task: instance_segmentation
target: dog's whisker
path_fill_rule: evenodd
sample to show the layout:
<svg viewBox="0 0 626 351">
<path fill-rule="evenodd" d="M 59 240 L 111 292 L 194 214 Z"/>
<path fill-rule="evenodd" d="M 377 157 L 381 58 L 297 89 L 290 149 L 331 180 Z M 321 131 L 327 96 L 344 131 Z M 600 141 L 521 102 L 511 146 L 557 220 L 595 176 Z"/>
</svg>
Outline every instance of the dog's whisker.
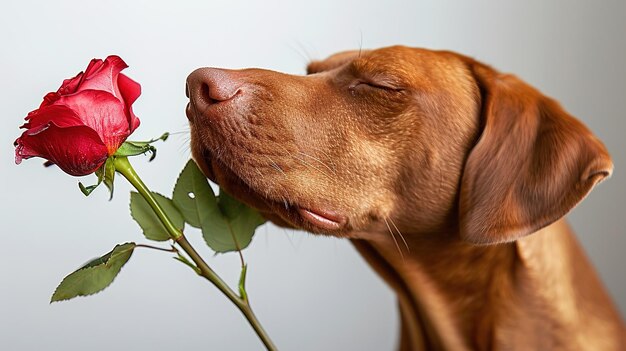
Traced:
<svg viewBox="0 0 626 351">
<path fill-rule="evenodd" d="M 401 249 L 389 224 L 387 220 L 387 218 L 383 218 L 387 227 L 391 237 L 400 255 L 402 260 L 404 260 L 404 256 Z"/>
<path fill-rule="evenodd" d="M 396 232 L 400 237 L 403 242 L 405 247 L 406 247 L 408 253 L 410 253 L 410 249 L 408 244 L 403 235 L 398 228 L 390 216 L 388 219 L 391 223 L 394 228 L 395 228 Z"/>
<path fill-rule="evenodd" d="M 190 133 L 190 129 L 188 128 L 185 130 L 181 130 L 174 132 L 169 132 L 169 134 L 170 136 L 175 135 L 189 134 Z"/>
<path fill-rule="evenodd" d="M 178 153 L 183 155 L 187 155 L 190 154 L 190 146 L 188 145 L 181 145 L 178 149 Z"/>
<path fill-rule="evenodd" d="M 256 173 L 261 177 L 262 177 L 264 176 L 259 169 L 255 168 L 253 168 Z"/>
<path fill-rule="evenodd" d="M 331 177 L 326 173 L 319 168 L 305 161 L 305 160 L 298 156 L 291 153 L 288 149 L 281 145 L 280 145 L 289 156 L 292 157 L 298 161 L 303 165 L 306 167 L 310 168 L 319 172 L 329 178 L 334 180 L 336 178 Z M 298 152 L 301 153 L 303 152 Z"/>
<path fill-rule="evenodd" d="M 336 171 L 325 163 L 319 159 L 315 157 L 305 153 L 301 151 L 298 152 L 298 153 L 303 156 L 310 158 L 316 161 L 333 173 L 335 175 L 336 175 Z"/>
<path fill-rule="evenodd" d="M 305 64 L 307 64 L 312 61 L 312 57 L 308 51 L 301 42 L 297 41 L 296 43 L 297 47 L 292 44 L 288 44 L 288 45 L 292 51 L 293 51 L 297 54 L 304 60 Z"/>
<path fill-rule="evenodd" d="M 180 143 L 178 149 L 179 152 L 182 153 L 190 151 L 190 146 L 191 148 L 190 142 L 191 138 L 188 134 L 187 136 L 183 137 L 183 139 L 179 141 Z"/>
<path fill-rule="evenodd" d="M 311 149 L 320 153 L 325 157 L 332 166 L 333 172 L 336 172 L 336 165 L 333 160 L 333 159 L 324 149 L 313 146 L 307 145 L 307 148 Z"/>
<path fill-rule="evenodd" d="M 278 146 L 282 148 L 287 154 L 287 156 L 288 154 L 290 158 L 291 157 L 293 156 L 291 152 L 284 146 L 279 144 L 275 144 Z"/>
<path fill-rule="evenodd" d="M 335 179 L 335 178 L 330 176 L 329 174 L 325 172 L 321 169 L 320 168 L 313 165 L 301 158 L 294 156 L 294 158 L 304 165 L 312 169 L 317 171 L 327 177 L 331 179 Z"/>
<path fill-rule="evenodd" d="M 363 32 L 364 31 L 360 30 L 360 38 L 359 47 L 358 58 L 360 58 L 362 54 L 363 42 Z"/>
<path fill-rule="evenodd" d="M 274 180 L 275 179 L 270 177 L 270 184 L 264 187 L 262 191 L 265 198 L 269 198 L 273 197 L 271 196 L 274 191 L 275 190 L 277 185 L 281 185 L 278 183 Z M 268 177 L 262 173 L 259 169 L 255 168 L 254 169 L 255 171 L 258 175 L 260 179 L 268 179 Z M 289 205 L 289 201 L 285 198 L 281 196 L 280 200 L 282 201 L 285 207 L 285 209 L 288 209 Z M 283 174 L 287 175 L 283 172 Z"/>
<path fill-rule="evenodd" d="M 290 244 L 294 250 L 295 251 L 299 250 L 298 249 L 295 244 L 292 237 L 289 232 L 285 228 L 281 228 L 283 233 L 288 240 Z"/>
<path fill-rule="evenodd" d="M 277 163 L 268 156 L 266 155 L 264 155 L 268 160 L 270 163 L 271 167 L 275 169 L 281 173 L 286 177 L 287 177 L 286 173 L 284 171 Z"/>
</svg>

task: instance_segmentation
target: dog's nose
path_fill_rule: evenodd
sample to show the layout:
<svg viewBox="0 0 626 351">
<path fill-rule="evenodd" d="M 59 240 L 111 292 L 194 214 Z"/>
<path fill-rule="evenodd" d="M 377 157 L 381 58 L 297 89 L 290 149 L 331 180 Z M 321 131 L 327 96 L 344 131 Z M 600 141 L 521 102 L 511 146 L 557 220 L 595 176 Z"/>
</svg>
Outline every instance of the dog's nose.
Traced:
<svg viewBox="0 0 626 351">
<path fill-rule="evenodd" d="M 198 113 L 202 113 L 210 106 L 217 103 L 230 100 L 238 94 L 241 90 L 242 82 L 237 77 L 236 71 L 213 68 L 200 68 L 192 72 L 188 77 L 186 83 L 186 94 L 190 101 Z"/>
</svg>

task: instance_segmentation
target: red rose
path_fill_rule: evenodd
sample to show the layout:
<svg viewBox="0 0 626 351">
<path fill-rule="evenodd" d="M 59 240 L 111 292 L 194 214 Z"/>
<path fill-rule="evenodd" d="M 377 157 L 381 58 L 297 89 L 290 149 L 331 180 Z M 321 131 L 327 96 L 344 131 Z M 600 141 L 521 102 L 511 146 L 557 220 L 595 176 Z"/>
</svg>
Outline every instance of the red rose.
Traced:
<svg viewBox="0 0 626 351">
<path fill-rule="evenodd" d="M 126 139 L 139 125 L 139 120 L 134 114 L 131 106 L 141 93 L 140 85 L 121 73 L 128 66 L 119 56 L 110 56 L 103 60 L 93 58 L 84 73 L 80 72 L 76 77 L 64 80 L 57 92 L 48 93 L 38 109 L 29 113 L 22 128 L 28 129 L 15 141 L 16 164 L 31 157 L 42 157 L 57 165 L 66 173 L 76 176 L 83 176 L 94 172 L 115 152 Z"/>
</svg>

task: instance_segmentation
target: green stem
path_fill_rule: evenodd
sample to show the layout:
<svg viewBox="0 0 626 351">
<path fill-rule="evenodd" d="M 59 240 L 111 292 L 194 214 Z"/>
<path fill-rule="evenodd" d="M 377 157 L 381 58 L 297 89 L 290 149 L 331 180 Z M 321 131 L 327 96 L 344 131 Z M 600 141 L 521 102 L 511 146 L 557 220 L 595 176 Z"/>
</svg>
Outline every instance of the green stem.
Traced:
<svg viewBox="0 0 626 351">
<path fill-rule="evenodd" d="M 246 293 L 243 298 L 239 296 L 219 278 L 215 272 L 211 269 L 190 244 L 184 236 L 182 236 L 178 243 L 189 256 L 201 271 L 201 275 L 210 281 L 235 304 L 244 315 L 266 347 L 270 351 L 278 350 L 258 320 L 251 307 Z"/>
<path fill-rule="evenodd" d="M 156 201 L 152 194 L 133 169 L 127 157 L 117 156 L 114 161 L 116 171 L 123 175 L 137 190 L 145 199 L 166 228 L 170 236 L 187 254 L 200 270 L 201 276 L 208 280 L 222 292 L 231 302 L 235 304 L 244 315 L 259 337 L 267 349 L 271 351 L 278 350 L 275 346 L 253 312 L 246 295 L 240 297 L 213 271 L 188 241 L 180 229 L 176 228 L 165 212 Z"/>
<path fill-rule="evenodd" d="M 135 247 L 138 248 L 147 248 L 149 249 L 161 251 L 174 253 L 178 253 L 178 250 L 173 246 L 169 249 L 158 247 L 150 245 L 142 244 L 135 244 Z"/>
<path fill-rule="evenodd" d="M 165 212 L 157 202 L 149 190 L 133 169 L 127 157 L 119 156 L 114 156 L 114 164 L 116 171 L 122 174 L 137 190 L 144 198 L 163 224 L 173 240 L 178 241 L 183 235 L 181 231 L 173 225 L 173 224 L 167 216 Z"/>
</svg>

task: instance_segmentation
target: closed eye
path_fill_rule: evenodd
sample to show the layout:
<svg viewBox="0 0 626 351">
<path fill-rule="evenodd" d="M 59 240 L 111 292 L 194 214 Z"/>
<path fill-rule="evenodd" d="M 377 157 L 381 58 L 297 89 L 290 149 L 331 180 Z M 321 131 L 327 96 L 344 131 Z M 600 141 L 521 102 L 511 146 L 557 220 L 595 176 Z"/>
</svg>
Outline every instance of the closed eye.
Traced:
<svg viewBox="0 0 626 351">
<path fill-rule="evenodd" d="M 364 80 L 360 80 L 353 83 L 348 87 L 349 91 L 353 92 L 361 88 L 366 88 L 382 90 L 392 92 L 401 92 L 405 89 L 394 86 L 386 84 Z"/>
</svg>

